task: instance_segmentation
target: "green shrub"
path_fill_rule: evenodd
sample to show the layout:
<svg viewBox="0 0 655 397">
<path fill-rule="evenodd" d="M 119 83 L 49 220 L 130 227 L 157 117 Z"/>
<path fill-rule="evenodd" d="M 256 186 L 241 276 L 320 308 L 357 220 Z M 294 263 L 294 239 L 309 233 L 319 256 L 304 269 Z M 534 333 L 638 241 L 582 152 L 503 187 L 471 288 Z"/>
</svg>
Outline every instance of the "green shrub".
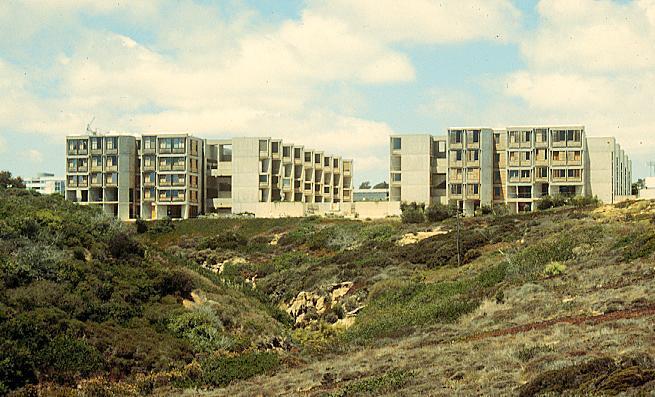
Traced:
<svg viewBox="0 0 655 397">
<path fill-rule="evenodd" d="M 142 234 L 148 232 L 148 223 L 144 220 L 140 218 L 138 218 L 135 223 L 136 232 L 139 234 Z"/>
<path fill-rule="evenodd" d="M 592 196 L 576 196 L 569 198 L 568 203 L 573 206 L 577 208 L 598 207 L 601 203 L 599 199 L 595 196 L 591 197 Z"/>
<path fill-rule="evenodd" d="M 413 224 L 425 222 L 425 217 L 423 211 L 419 208 L 413 208 L 409 207 L 411 208 L 406 208 L 402 211 L 401 215 L 401 219 L 403 223 Z"/>
<path fill-rule="evenodd" d="M 196 351 L 201 352 L 211 352 L 220 349 L 228 349 L 232 346 L 233 341 L 223 333 L 223 325 L 218 317 L 209 306 L 204 305 L 194 310 L 181 314 L 171 319 L 169 323 L 168 328 L 176 335 L 189 341 Z"/>
<path fill-rule="evenodd" d="M 551 196 L 547 195 L 542 197 L 535 203 L 537 209 L 540 210 L 546 210 L 552 208 L 553 208 L 553 200 Z"/>
<path fill-rule="evenodd" d="M 566 269 L 566 265 L 560 262 L 554 261 L 550 263 L 544 268 L 544 273 L 547 277 L 551 277 L 561 275 L 565 273 Z"/>
<path fill-rule="evenodd" d="M 248 242 L 246 238 L 239 234 L 234 232 L 226 232 L 213 236 L 207 237 L 201 240 L 198 245 L 198 249 L 210 249 L 214 250 L 225 249 L 230 249 L 235 250 L 246 246 Z"/>
<path fill-rule="evenodd" d="M 450 207 L 439 203 L 433 203 L 428 206 L 425 210 L 425 218 L 430 222 L 439 222 L 449 218 L 454 215 Z"/>
<path fill-rule="evenodd" d="M 402 388 L 415 376 L 413 372 L 408 372 L 404 370 L 396 369 L 381 375 L 370 377 L 350 383 L 344 387 L 328 395 L 330 397 L 343 397 L 359 395 L 378 395 L 391 393 Z"/>
<path fill-rule="evenodd" d="M 201 361 L 202 373 L 202 384 L 223 387 L 235 380 L 240 380 L 247 379 L 253 376 L 271 372 L 279 366 L 279 358 L 274 352 L 247 352 L 237 355 L 214 354 Z"/>
</svg>

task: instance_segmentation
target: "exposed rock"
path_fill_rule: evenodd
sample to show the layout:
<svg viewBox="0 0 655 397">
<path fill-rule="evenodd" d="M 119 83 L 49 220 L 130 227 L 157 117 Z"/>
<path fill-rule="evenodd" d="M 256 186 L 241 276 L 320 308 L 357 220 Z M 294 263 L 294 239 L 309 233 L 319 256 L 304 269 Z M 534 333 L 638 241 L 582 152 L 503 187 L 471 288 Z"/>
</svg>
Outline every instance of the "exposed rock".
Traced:
<svg viewBox="0 0 655 397">
<path fill-rule="evenodd" d="M 408 233 L 402 236 L 396 243 L 399 246 L 403 246 L 417 243 L 423 240 L 433 236 L 445 234 L 450 233 L 444 229 L 443 231 L 441 227 L 437 227 L 429 231 L 425 231 L 413 233 Z"/>
<path fill-rule="evenodd" d="M 339 304 L 352 288 L 353 282 L 343 282 L 324 287 L 315 292 L 301 291 L 286 307 L 286 312 L 295 319 L 296 326 L 304 326 L 312 320 L 319 318 L 327 314 L 331 310 L 334 305 Z M 285 304 L 280 306 L 284 308 Z"/>
<path fill-rule="evenodd" d="M 282 233 L 276 233 L 273 238 L 269 243 L 269 245 L 275 246 L 279 244 L 278 243 L 280 239 L 284 234 Z"/>
</svg>

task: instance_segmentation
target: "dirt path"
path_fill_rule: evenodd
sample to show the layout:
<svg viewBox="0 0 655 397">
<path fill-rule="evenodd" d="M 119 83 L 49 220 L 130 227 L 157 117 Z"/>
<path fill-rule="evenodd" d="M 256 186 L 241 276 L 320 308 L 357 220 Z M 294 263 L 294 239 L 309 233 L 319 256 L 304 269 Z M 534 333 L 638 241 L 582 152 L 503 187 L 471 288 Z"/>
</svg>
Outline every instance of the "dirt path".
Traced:
<svg viewBox="0 0 655 397">
<path fill-rule="evenodd" d="M 515 335 L 521 333 L 548 328 L 556 324 L 571 324 L 576 325 L 585 323 L 590 324 L 597 324 L 624 319 L 636 318 L 655 315 L 655 305 L 654 305 L 621 310 L 604 314 L 592 316 L 570 316 L 562 317 L 540 322 L 536 322 L 508 328 L 497 330 L 484 332 L 472 335 L 463 339 L 463 341 L 475 341 L 507 335 Z"/>
</svg>

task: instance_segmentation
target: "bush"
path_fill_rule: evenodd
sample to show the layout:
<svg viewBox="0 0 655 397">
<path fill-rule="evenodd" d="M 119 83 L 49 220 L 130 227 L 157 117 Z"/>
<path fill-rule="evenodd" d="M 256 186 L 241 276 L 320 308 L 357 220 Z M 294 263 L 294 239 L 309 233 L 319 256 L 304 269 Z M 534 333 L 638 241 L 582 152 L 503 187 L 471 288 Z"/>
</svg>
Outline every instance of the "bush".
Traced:
<svg viewBox="0 0 655 397">
<path fill-rule="evenodd" d="M 553 208 L 553 200 L 551 196 L 547 195 L 545 196 L 544 196 L 536 202 L 536 208 L 539 210 L 546 210 L 552 208 Z"/>
<path fill-rule="evenodd" d="M 139 234 L 142 234 L 148 232 L 148 225 L 146 221 L 140 218 L 138 218 L 135 223 L 136 228 L 136 232 Z"/>
<path fill-rule="evenodd" d="M 425 214 L 424 216 L 425 204 L 423 203 L 417 204 L 416 202 L 408 203 L 403 202 L 400 206 L 401 210 L 401 219 L 403 223 L 421 223 L 425 222 Z"/>
<path fill-rule="evenodd" d="M 214 354 L 206 358 L 201 364 L 203 374 L 202 379 L 202 384 L 222 387 L 226 386 L 231 382 L 235 380 L 241 380 L 249 378 L 253 376 L 270 372 L 279 366 L 279 358 L 274 352 L 247 352 L 239 355 Z"/>
<path fill-rule="evenodd" d="M 198 249 L 210 249 L 214 250 L 221 249 L 230 249 L 235 250 L 239 248 L 247 246 L 248 242 L 246 238 L 239 234 L 234 232 L 227 232 L 220 234 L 205 238 L 198 244 Z"/>
<path fill-rule="evenodd" d="M 588 196 L 574 196 L 569 199 L 569 204 L 577 208 L 598 207 L 601 203 L 599 199 L 595 195 L 594 197 Z"/>
<path fill-rule="evenodd" d="M 120 230 L 113 233 L 108 242 L 108 250 L 111 256 L 117 259 L 124 259 L 133 256 L 143 257 L 145 252 L 143 248 L 140 244 L 124 231 Z"/>
<path fill-rule="evenodd" d="M 429 222 L 439 222 L 444 220 L 454 215 L 450 207 L 439 203 L 433 203 L 426 208 L 425 212 L 425 216 Z"/>
<path fill-rule="evenodd" d="M 566 270 L 566 265 L 560 262 L 554 261 L 548 264 L 544 269 L 544 273 L 547 277 L 551 277 L 556 276 L 563 274 Z"/>
<path fill-rule="evenodd" d="M 168 328 L 176 335 L 189 341 L 196 351 L 201 352 L 211 352 L 220 349 L 229 349 L 234 343 L 222 333 L 223 325 L 218 317 L 209 306 L 204 305 L 199 308 L 189 312 L 184 313 L 173 318 L 170 322 Z"/>
</svg>

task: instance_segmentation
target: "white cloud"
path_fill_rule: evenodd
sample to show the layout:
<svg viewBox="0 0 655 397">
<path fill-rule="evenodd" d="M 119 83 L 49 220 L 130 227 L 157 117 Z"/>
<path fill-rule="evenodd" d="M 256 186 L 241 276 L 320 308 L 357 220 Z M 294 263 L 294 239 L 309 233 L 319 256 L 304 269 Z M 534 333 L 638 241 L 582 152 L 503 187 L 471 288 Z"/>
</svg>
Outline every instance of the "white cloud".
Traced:
<svg viewBox="0 0 655 397">
<path fill-rule="evenodd" d="M 337 16 L 348 23 L 360 32 L 381 38 L 388 42 L 435 43 L 449 43 L 473 40 L 494 40 L 503 41 L 514 38 L 519 26 L 520 13 L 509 0 L 467 0 L 451 1 L 417 0 L 402 1 L 390 0 L 331 0 L 333 1 L 310 1 L 310 8 L 315 9 L 324 14 Z"/>
<path fill-rule="evenodd" d="M 649 0 L 631 2 L 624 4 L 607 0 L 581 0 L 577 1 L 561 0 L 541 1 L 537 7 L 542 18 L 540 29 L 523 41 L 522 49 L 530 63 L 539 68 L 561 70 L 582 70 L 594 72 L 604 72 L 652 69 L 655 65 L 655 2 Z"/>
<path fill-rule="evenodd" d="M 400 3 L 393 1 L 361 1 L 309 2 L 298 19 L 270 25 L 257 18 L 252 11 L 241 8 L 228 18 L 215 7 L 184 0 L 175 3 L 154 1 L 127 7 L 121 3 L 91 0 L 80 1 L 64 0 L 0 4 L 0 25 L 9 26 L 9 33 L 0 38 L 0 49 L 29 60 L 51 57 L 42 64 L 23 67 L 0 60 L 0 128 L 59 136 L 82 131 L 87 122 L 95 115 L 97 128 L 130 131 L 188 131 L 202 136 L 257 135 L 277 136 L 355 158 L 357 170 L 379 171 L 386 162 L 388 137 L 393 131 L 386 123 L 359 118 L 356 111 L 365 105 L 357 91 L 342 101 L 334 100 L 334 85 L 374 85 L 412 82 L 417 76 L 408 56 L 396 47 L 397 43 L 448 43 L 472 40 L 505 40 L 514 35 L 520 14 L 508 0 L 476 0 L 453 2 L 418 0 Z M 82 22 L 82 14 L 101 15 L 106 19 L 119 19 L 125 25 L 133 24 L 146 33 L 143 40 Z M 45 47 L 34 44 L 45 31 L 54 33 Z M 44 96 L 40 86 L 60 82 Z"/>
<path fill-rule="evenodd" d="M 42 162 L 43 158 L 43 154 L 39 151 L 35 149 L 29 149 L 25 154 L 27 158 L 31 161 L 36 162 Z"/>
</svg>

